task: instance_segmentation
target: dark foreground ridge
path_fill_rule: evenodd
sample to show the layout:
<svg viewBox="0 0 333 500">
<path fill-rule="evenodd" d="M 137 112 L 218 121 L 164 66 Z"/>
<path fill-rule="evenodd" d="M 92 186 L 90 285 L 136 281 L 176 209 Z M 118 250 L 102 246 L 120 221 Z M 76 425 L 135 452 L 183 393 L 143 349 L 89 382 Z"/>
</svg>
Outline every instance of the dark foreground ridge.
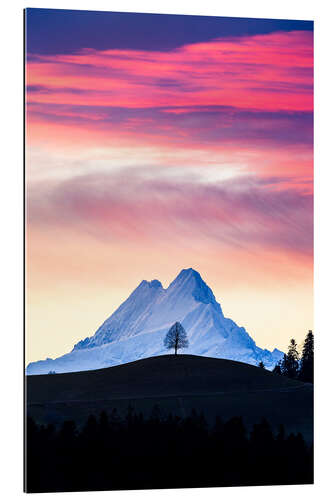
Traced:
<svg viewBox="0 0 333 500">
<path fill-rule="evenodd" d="M 37 422 L 59 424 L 65 419 L 74 419 L 79 426 L 92 414 L 98 415 L 102 410 L 112 411 L 115 407 L 121 416 L 125 415 L 129 405 L 145 416 L 149 416 L 153 407 L 157 404 L 165 417 L 170 413 L 184 418 L 191 414 L 192 409 L 204 413 L 209 424 L 213 424 L 217 415 L 226 418 L 241 414 L 246 425 L 252 425 L 265 416 L 276 429 L 283 422 L 288 432 L 302 432 L 308 442 L 312 442 L 313 398 L 313 386 L 280 376 L 263 369 L 242 363 L 228 360 L 189 355 L 166 355 L 141 360 L 118 366 L 93 371 L 58 374 L 27 376 L 27 411 Z"/>
<path fill-rule="evenodd" d="M 283 377 L 277 377 L 270 372 L 244 363 L 229 360 L 190 355 L 166 355 L 148 358 L 125 364 L 108 368 L 83 372 L 79 372 L 45 375 L 27 376 L 28 402 L 41 402 L 77 400 L 106 399 L 117 397 L 135 398 L 140 397 L 156 397 L 163 396 L 238 391 L 285 389 L 305 386 L 300 382 Z"/>
<path fill-rule="evenodd" d="M 168 355 L 145 359 L 119 366 L 88 372 L 27 376 L 27 453 L 26 490 L 32 492 L 224 486 L 313 483 L 312 410 L 313 386 L 270 373 L 263 369 L 242 363 L 225 360 L 188 355 Z"/>
</svg>

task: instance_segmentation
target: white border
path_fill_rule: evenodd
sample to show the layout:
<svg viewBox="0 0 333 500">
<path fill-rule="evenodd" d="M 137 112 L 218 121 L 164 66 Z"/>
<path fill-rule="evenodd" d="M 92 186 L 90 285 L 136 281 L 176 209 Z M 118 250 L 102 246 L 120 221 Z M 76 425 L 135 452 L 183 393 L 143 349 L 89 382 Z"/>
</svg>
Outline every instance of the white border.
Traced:
<svg viewBox="0 0 333 500">
<path fill-rule="evenodd" d="M 0 464 L 1 476 L 0 489 L 6 499 L 19 498 L 24 495 L 22 491 L 23 406 L 22 357 L 22 244 L 22 192 L 23 188 L 22 173 L 22 8 L 29 7 L 144 12 L 292 19 L 315 20 L 315 121 L 316 125 L 315 144 L 315 247 L 316 253 L 315 276 L 315 333 L 318 337 L 316 348 L 316 469 L 315 486 L 269 487 L 215 489 L 161 490 L 124 492 L 82 493 L 62 494 L 61 498 L 106 498 L 111 495 L 115 499 L 181 499 L 219 498 L 223 495 L 230 499 L 246 498 L 250 500 L 290 498 L 301 494 L 303 499 L 328 498 L 331 487 L 332 417 L 332 386 L 330 382 L 331 368 L 330 362 L 333 351 L 332 302 L 333 216 L 332 107 L 333 78 L 332 67 L 333 30 L 332 21 L 332 9 L 329 1 L 283 0 L 274 3 L 261 0 L 222 2 L 218 0 L 206 0 L 202 2 L 166 0 L 152 1 L 142 0 L 104 1 L 100 0 L 34 1 L 28 3 L 18 0 L 9 2 L 2 6 L 1 27 L 1 135 L 1 239 L 1 337 L 1 421 Z M 37 498 L 45 498 L 44 493 Z"/>
</svg>

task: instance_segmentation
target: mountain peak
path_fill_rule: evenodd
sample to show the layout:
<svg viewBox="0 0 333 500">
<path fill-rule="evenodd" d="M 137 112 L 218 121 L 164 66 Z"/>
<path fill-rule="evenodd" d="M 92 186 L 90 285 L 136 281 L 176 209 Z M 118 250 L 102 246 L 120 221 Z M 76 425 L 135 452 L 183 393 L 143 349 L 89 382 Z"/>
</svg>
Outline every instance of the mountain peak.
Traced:
<svg viewBox="0 0 333 500">
<path fill-rule="evenodd" d="M 163 287 L 160 281 L 156 279 L 153 280 L 149 282 L 148 283 L 149 286 L 153 288 L 163 288 Z"/>
<path fill-rule="evenodd" d="M 163 344 L 165 336 L 172 325 L 177 321 L 181 323 L 188 334 L 190 354 L 238 360 L 243 362 L 257 365 L 261 359 L 267 367 L 273 368 L 284 354 L 276 349 L 272 352 L 259 348 L 243 327 L 239 327 L 233 320 L 224 317 L 220 306 L 216 301 L 213 293 L 195 269 L 187 268 L 182 270 L 171 284 L 165 290 L 159 280 L 143 280 L 122 304 L 103 322 L 94 335 L 78 342 L 71 352 L 53 360 L 49 359 L 29 364 L 27 374 L 47 373 L 50 371 L 63 372 L 89 370 L 117 365 L 156 355 L 167 354 Z"/>
<path fill-rule="evenodd" d="M 202 280 L 202 279 L 199 273 L 195 269 L 191 268 L 188 268 L 181 270 L 177 276 L 174 281 L 175 282 L 186 279 L 190 277 L 194 277 L 195 279 Z"/>
<path fill-rule="evenodd" d="M 209 303 L 217 304 L 216 303 L 215 297 L 212 291 L 207 285 L 202 278 L 199 272 L 198 272 L 192 268 L 188 268 L 182 270 L 177 276 L 174 281 L 170 284 L 169 289 L 181 290 L 187 294 L 191 294 L 196 301 L 208 304 Z"/>
<path fill-rule="evenodd" d="M 182 276 L 189 276 L 187 275 L 199 276 L 201 278 L 200 274 L 194 269 L 190 267 L 191 268 L 182 269 L 178 275 L 177 277 Z"/>
<path fill-rule="evenodd" d="M 150 281 L 144 280 L 142 280 L 140 284 L 138 286 L 134 291 L 135 291 L 148 288 L 152 288 L 156 289 L 163 288 L 161 283 L 159 280 L 155 279 Z"/>
</svg>

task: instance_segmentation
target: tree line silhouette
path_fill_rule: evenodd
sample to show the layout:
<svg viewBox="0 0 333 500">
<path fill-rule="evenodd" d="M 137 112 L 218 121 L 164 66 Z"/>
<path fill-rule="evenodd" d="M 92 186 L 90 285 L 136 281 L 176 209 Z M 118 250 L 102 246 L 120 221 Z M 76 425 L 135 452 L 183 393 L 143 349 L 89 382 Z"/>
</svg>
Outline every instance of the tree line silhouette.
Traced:
<svg viewBox="0 0 333 500">
<path fill-rule="evenodd" d="M 192 414 L 186 418 L 171 415 L 162 419 L 159 407 L 155 405 L 149 418 L 145 419 L 142 414 L 136 414 L 133 408 L 129 406 L 126 418 L 122 420 L 115 409 L 109 414 L 103 411 L 98 418 L 90 416 L 83 427 L 78 428 L 74 421 L 65 421 L 59 429 L 52 425 L 39 425 L 28 416 L 26 432 L 26 488 L 28 492 L 45 492 L 135 489 L 287 484 L 313 483 L 313 447 L 306 444 L 301 434 L 286 435 L 282 424 L 275 435 L 265 418 L 248 432 L 241 417 L 234 417 L 224 422 L 217 416 L 214 428 L 207 426 L 204 415 L 192 410 Z"/>
<path fill-rule="evenodd" d="M 274 374 L 286 376 L 294 379 L 298 379 L 304 382 L 313 383 L 314 375 L 314 338 L 312 330 L 309 330 L 307 335 L 304 341 L 301 355 L 299 354 L 296 341 L 292 338 L 289 345 L 287 354 L 284 354 L 283 359 L 277 363 L 272 371 Z M 164 346 L 168 349 L 174 349 L 176 356 L 179 349 L 183 349 L 188 347 L 189 343 L 186 332 L 181 323 L 177 322 L 169 329 L 164 340 Z M 257 364 L 259 368 L 265 369 L 265 365 L 263 361 L 261 361 Z"/>
<path fill-rule="evenodd" d="M 298 379 L 304 382 L 313 383 L 314 381 L 314 336 L 312 330 L 309 330 L 304 342 L 301 354 L 298 352 L 296 340 L 291 338 L 287 354 L 284 355 L 282 360 L 273 368 L 273 373 L 295 379 Z"/>
</svg>

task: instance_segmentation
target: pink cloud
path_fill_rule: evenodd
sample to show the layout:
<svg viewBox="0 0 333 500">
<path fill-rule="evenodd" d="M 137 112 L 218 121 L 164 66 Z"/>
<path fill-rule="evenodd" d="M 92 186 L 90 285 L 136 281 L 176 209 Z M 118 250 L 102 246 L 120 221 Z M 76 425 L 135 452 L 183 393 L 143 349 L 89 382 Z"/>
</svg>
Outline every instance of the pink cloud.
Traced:
<svg viewBox="0 0 333 500">
<path fill-rule="evenodd" d="M 167 153 L 168 165 L 207 164 L 228 158 L 236 157 L 240 151 L 245 155 L 242 163 L 251 173 L 258 172 L 262 175 L 283 174 L 312 176 L 313 41 L 311 33 L 300 31 L 217 40 L 191 45 L 165 52 L 122 50 L 97 51 L 88 48 L 76 54 L 47 56 L 35 55 L 27 61 L 27 145 L 41 147 L 49 151 L 77 151 L 79 155 L 90 148 L 161 149 L 161 156 Z M 176 155 L 174 162 L 170 159 L 172 152 L 182 150 L 182 156 Z M 147 164 L 151 161 L 147 152 Z"/>
<path fill-rule="evenodd" d="M 56 103 L 98 106 L 150 107 L 163 106 L 203 106 L 226 105 L 251 109 L 272 110 L 290 110 L 307 111 L 313 109 L 312 82 L 313 51 L 312 44 L 312 34 L 308 32 L 289 32 L 253 36 L 240 39 L 218 40 L 190 45 L 168 52 L 156 52 L 125 50 L 98 51 L 91 49 L 86 49 L 77 54 L 69 55 L 39 56 L 27 63 L 27 83 L 36 87 L 42 84 L 55 92 L 34 92 L 33 101 L 41 103 Z M 71 89 L 93 91 L 84 95 L 79 92 L 67 91 Z"/>
<path fill-rule="evenodd" d="M 153 242 L 173 239 L 178 242 L 208 240 L 213 247 L 244 247 L 312 255 L 312 196 L 306 189 L 292 186 L 290 180 L 282 178 L 268 178 L 264 179 L 242 178 L 212 185 L 197 182 L 193 179 L 174 181 L 148 180 L 137 170 L 135 174 L 131 171 L 124 171 L 115 175 L 92 175 L 77 178 L 54 185 L 37 186 L 30 192 L 28 200 L 28 218 L 30 226 L 60 227 L 64 230 L 86 233 L 106 241 L 132 241 Z"/>
</svg>

